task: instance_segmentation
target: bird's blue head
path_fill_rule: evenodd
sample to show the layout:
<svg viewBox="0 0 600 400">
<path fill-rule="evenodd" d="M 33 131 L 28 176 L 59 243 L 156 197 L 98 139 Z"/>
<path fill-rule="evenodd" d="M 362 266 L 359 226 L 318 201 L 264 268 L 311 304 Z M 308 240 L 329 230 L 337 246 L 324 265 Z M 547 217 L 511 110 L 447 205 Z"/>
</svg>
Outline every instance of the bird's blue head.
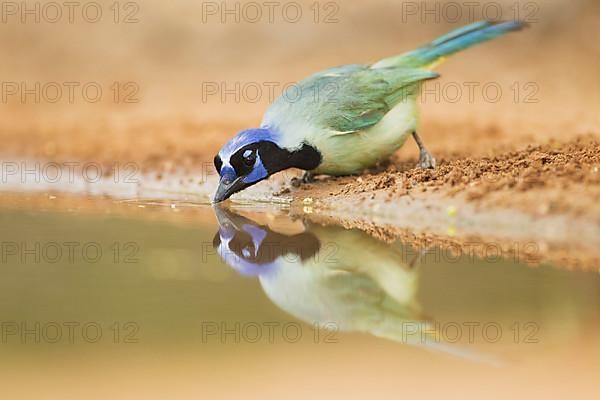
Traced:
<svg viewBox="0 0 600 400">
<path fill-rule="evenodd" d="M 300 143 L 296 149 L 288 149 L 279 145 L 279 135 L 270 129 L 261 128 L 245 130 L 239 133 L 226 144 L 214 158 L 215 167 L 220 176 L 220 182 L 214 200 L 215 204 L 228 199 L 231 195 L 259 182 L 280 171 L 293 167 L 308 170 L 315 169 L 321 161 L 321 155 L 317 150 L 305 143 Z"/>
</svg>

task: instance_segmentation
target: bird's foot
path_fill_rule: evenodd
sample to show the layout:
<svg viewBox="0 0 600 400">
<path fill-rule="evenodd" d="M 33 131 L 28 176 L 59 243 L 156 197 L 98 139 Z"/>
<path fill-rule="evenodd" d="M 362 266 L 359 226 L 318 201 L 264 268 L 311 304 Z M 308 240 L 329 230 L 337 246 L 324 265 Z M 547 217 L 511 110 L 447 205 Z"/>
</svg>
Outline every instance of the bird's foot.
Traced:
<svg viewBox="0 0 600 400">
<path fill-rule="evenodd" d="M 291 185 L 296 188 L 300 187 L 302 184 L 306 184 L 314 182 L 315 178 L 314 179 L 314 174 L 308 171 L 305 171 L 301 177 L 296 177 L 291 179 Z"/>
<path fill-rule="evenodd" d="M 429 152 L 425 150 L 420 152 L 420 156 L 417 165 L 418 168 L 427 169 L 433 169 L 436 167 L 437 163 L 435 159 Z"/>
<path fill-rule="evenodd" d="M 429 153 L 424 144 L 422 140 L 416 131 L 413 131 L 412 134 L 418 146 L 420 155 L 417 165 L 418 168 L 427 169 L 434 169 L 437 164 L 435 158 Z"/>
</svg>

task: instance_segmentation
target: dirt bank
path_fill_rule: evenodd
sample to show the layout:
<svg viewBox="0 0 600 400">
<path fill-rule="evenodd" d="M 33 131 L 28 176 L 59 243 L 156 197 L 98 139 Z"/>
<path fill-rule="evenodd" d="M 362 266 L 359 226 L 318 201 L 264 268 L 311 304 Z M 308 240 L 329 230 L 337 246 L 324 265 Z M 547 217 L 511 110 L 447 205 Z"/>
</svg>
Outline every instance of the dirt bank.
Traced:
<svg viewBox="0 0 600 400">
<path fill-rule="evenodd" d="M 502 153 L 493 156 L 476 158 L 465 156 L 440 159 L 439 165 L 434 171 L 414 168 L 404 170 L 407 161 L 396 158 L 382 172 L 366 173 L 359 177 L 343 179 L 325 178 L 320 182 L 307 188 L 316 190 L 315 196 L 322 197 L 324 190 L 335 202 L 350 197 L 363 203 L 369 200 L 389 203 L 402 196 L 410 196 L 415 193 L 436 192 L 446 197 L 464 200 L 480 207 L 499 207 L 517 209 L 534 215 L 565 214 L 576 216 L 587 216 L 600 223 L 600 206 L 597 201 L 600 196 L 600 141 L 593 137 L 582 137 L 563 143 L 554 141 L 540 145 L 531 145 L 524 149 Z"/>
</svg>

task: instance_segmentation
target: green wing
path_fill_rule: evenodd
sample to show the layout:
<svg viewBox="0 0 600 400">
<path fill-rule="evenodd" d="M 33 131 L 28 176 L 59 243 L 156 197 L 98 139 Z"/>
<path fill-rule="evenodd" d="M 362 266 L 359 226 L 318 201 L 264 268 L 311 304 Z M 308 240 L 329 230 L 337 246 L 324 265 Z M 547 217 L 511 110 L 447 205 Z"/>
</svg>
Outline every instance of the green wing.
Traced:
<svg viewBox="0 0 600 400">
<path fill-rule="evenodd" d="M 275 102 L 267 114 L 264 125 L 277 125 L 279 118 L 288 119 L 282 115 L 291 113 L 303 117 L 314 126 L 343 134 L 360 131 L 377 124 L 397 103 L 415 96 L 422 82 L 429 79 L 438 78 L 438 74 L 428 70 L 412 68 L 385 68 L 375 69 L 362 65 L 348 65 L 323 71 L 308 78 L 292 88 Z"/>
</svg>

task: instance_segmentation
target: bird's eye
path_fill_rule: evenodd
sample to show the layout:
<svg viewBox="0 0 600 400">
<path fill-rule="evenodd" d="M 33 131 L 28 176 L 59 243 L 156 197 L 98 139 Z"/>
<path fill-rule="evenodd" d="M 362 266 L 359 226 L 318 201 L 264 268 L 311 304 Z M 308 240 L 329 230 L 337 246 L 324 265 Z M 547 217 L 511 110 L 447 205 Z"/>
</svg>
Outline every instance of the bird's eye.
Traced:
<svg viewBox="0 0 600 400">
<path fill-rule="evenodd" d="M 244 258 L 249 259 L 253 256 L 254 256 L 254 250 L 252 245 L 248 245 L 242 249 L 242 253 L 244 257 Z"/>
<path fill-rule="evenodd" d="M 216 169 L 219 174 L 222 167 L 223 163 L 219 155 L 216 155 L 214 159 L 214 164 Z"/>
<path fill-rule="evenodd" d="M 256 152 L 253 150 L 246 150 L 243 154 L 243 159 L 245 164 L 249 167 L 253 166 L 255 164 L 256 158 Z"/>
</svg>

